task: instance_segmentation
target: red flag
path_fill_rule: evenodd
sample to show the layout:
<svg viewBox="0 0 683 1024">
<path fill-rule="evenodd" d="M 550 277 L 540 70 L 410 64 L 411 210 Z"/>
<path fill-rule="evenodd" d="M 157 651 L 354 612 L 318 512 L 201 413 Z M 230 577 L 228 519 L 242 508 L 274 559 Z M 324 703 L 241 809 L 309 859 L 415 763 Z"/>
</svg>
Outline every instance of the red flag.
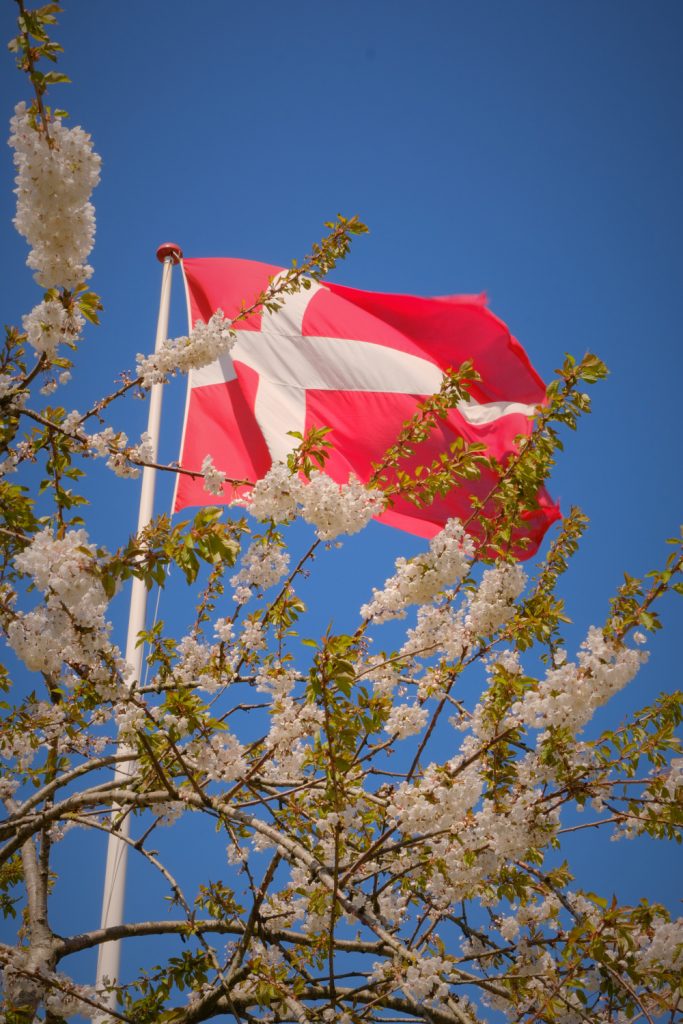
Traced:
<svg viewBox="0 0 683 1024">
<path fill-rule="evenodd" d="M 375 462 L 394 441 L 402 423 L 415 412 L 416 403 L 439 390 L 444 371 L 471 359 L 482 380 L 471 387 L 471 401 L 452 410 L 420 448 L 413 462 L 427 465 L 461 435 L 467 443 L 484 442 L 488 452 L 501 461 L 514 449 L 514 437 L 530 431 L 530 415 L 545 396 L 545 388 L 520 344 L 511 336 L 507 327 L 486 308 L 484 297 L 460 296 L 429 298 L 368 292 L 323 282 L 286 298 L 283 308 L 275 314 L 258 313 L 234 325 L 239 337 L 230 355 L 190 375 L 181 453 L 181 466 L 197 471 L 208 453 L 217 468 L 235 479 L 259 480 L 276 460 L 283 460 L 297 442 L 286 432 L 324 426 L 332 428 L 333 451 L 324 472 L 341 484 L 353 473 L 367 481 Z M 229 319 L 262 292 L 281 267 L 234 259 L 185 259 L 184 264 L 191 322 L 208 320 L 219 307 Z M 469 496 L 486 497 L 496 479 L 488 470 L 478 480 L 468 481 L 423 509 L 401 498 L 379 520 L 424 537 L 432 537 L 451 516 L 466 520 L 471 511 Z M 175 510 L 230 501 L 240 491 L 226 484 L 222 498 L 206 493 L 202 478 L 178 477 Z M 539 495 L 539 508 L 526 515 L 523 533 L 532 542 L 520 556 L 527 557 L 535 551 L 549 525 L 561 515 L 545 489 Z M 480 532 L 474 522 L 470 532 Z"/>
</svg>

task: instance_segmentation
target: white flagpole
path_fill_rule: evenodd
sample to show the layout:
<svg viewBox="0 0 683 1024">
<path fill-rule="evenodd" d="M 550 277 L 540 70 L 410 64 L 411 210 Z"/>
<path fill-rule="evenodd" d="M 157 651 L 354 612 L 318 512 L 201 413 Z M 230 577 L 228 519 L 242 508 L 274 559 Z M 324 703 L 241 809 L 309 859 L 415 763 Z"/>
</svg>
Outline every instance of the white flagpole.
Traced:
<svg viewBox="0 0 683 1024">
<path fill-rule="evenodd" d="M 107 928 L 122 924 L 128 847 L 126 840 L 130 835 L 130 819 L 125 810 L 115 836 L 111 833 L 108 840 L 101 920 L 101 928 Z M 133 577 L 125 659 L 134 668 L 130 686 L 137 686 L 142 674 L 143 646 L 137 646 L 138 635 L 145 627 L 147 599 L 147 588 L 142 580 Z M 183 252 L 177 244 L 166 243 L 157 250 L 157 257 L 163 265 L 161 291 L 155 345 L 155 353 L 167 339 L 173 265 L 179 263 Z M 118 983 L 120 963 L 120 940 L 115 940 L 99 945 L 96 984 L 99 989 L 105 984 L 105 978 L 111 984 Z M 156 469 L 147 465 L 143 470 L 137 529 L 138 533 L 148 525 L 153 515 Z M 147 431 L 151 439 L 152 461 L 157 461 L 163 388 L 163 384 L 156 384 L 151 387 Z M 131 771 L 128 761 L 116 767 L 116 781 L 124 787 Z M 113 1009 L 116 1003 L 115 994 L 111 993 L 105 1001 Z M 112 821 L 122 809 L 114 804 L 112 808 Z M 118 752 L 125 752 L 129 749 L 120 743 Z"/>
</svg>

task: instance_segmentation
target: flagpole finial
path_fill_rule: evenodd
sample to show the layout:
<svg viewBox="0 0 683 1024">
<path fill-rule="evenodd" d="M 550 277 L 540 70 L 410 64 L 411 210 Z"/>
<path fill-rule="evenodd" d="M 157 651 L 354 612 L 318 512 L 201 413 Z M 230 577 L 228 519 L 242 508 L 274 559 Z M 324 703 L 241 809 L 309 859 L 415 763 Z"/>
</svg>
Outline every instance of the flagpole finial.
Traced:
<svg viewBox="0 0 683 1024">
<path fill-rule="evenodd" d="M 175 243 L 166 242 L 159 246 L 156 252 L 157 259 L 162 263 L 169 259 L 171 259 L 174 264 L 178 264 L 183 256 L 183 252 L 179 245 Z"/>
</svg>

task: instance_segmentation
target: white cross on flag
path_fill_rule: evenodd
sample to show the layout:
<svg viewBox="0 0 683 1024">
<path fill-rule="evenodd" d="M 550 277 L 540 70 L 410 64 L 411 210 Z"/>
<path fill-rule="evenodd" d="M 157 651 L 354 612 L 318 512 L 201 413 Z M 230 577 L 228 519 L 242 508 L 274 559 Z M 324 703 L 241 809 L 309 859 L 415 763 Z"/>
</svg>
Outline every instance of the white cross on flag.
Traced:
<svg viewBox="0 0 683 1024">
<path fill-rule="evenodd" d="M 324 282 L 287 298 L 278 313 L 259 312 L 235 324 L 239 336 L 229 356 L 190 374 L 180 461 L 182 467 L 196 471 L 209 453 L 216 467 L 234 479 L 259 480 L 276 460 L 283 460 L 297 443 L 287 432 L 304 432 L 311 427 L 330 427 L 333 449 L 324 471 L 341 484 L 353 473 L 364 481 L 422 399 L 439 391 L 444 371 L 471 359 L 482 380 L 471 386 L 471 399 L 450 412 L 405 466 L 428 465 L 460 435 L 467 443 L 480 442 L 501 462 L 514 448 L 514 437 L 530 431 L 530 416 L 546 394 L 544 386 L 523 349 L 504 324 L 487 309 L 483 297 L 461 296 L 430 298 L 368 292 Z M 191 323 L 208 320 L 219 307 L 229 319 L 268 287 L 269 279 L 283 271 L 280 267 L 236 259 L 185 259 L 184 266 Z M 486 497 L 496 479 L 488 470 L 477 480 L 465 480 L 449 494 L 420 509 L 400 497 L 379 521 L 431 538 L 453 515 L 465 520 L 471 512 L 470 496 Z M 174 510 L 231 501 L 242 490 L 226 484 L 221 498 L 206 493 L 202 479 L 179 476 Z M 520 556 L 530 556 L 560 511 L 543 489 L 538 496 L 538 509 L 526 514 L 523 533 L 531 542 Z M 470 532 L 479 533 L 474 521 Z"/>
</svg>

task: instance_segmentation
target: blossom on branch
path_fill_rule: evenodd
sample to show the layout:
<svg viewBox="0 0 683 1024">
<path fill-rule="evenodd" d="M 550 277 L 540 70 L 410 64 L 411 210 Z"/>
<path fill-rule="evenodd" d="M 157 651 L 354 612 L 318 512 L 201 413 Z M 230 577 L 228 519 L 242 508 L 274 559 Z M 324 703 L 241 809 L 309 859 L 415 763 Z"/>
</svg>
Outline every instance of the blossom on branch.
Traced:
<svg viewBox="0 0 683 1024">
<path fill-rule="evenodd" d="M 87 280 L 94 271 L 86 262 L 94 242 L 95 225 L 94 210 L 89 200 L 92 191 L 99 181 L 101 159 L 93 150 L 90 136 L 80 128 L 67 128 L 59 118 L 52 119 L 50 126 L 51 145 L 44 133 L 34 127 L 26 103 L 18 103 L 11 121 L 10 145 L 15 151 L 17 210 L 14 222 L 19 233 L 25 237 L 31 248 L 27 263 L 35 272 L 36 281 L 45 288 L 61 287 L 72 290 Z"/>
</svg>

